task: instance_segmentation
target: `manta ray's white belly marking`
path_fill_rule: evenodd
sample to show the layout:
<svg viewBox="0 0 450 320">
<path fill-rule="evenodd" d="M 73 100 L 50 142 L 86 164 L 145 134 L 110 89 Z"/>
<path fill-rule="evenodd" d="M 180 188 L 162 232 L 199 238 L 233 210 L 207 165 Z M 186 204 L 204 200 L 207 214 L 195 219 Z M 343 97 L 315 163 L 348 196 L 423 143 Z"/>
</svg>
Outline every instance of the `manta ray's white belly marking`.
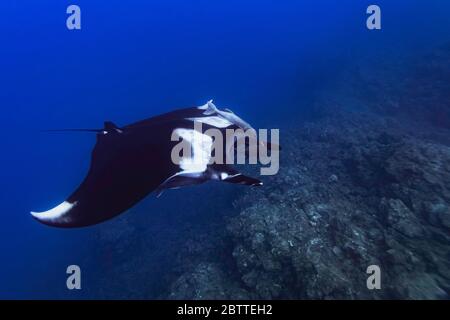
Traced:
<svg viewBox="0 0 450 320">
<path fill-rule="evenodd" d="M 179 163 L 180 168 L 183 174 L 190 173 L 200 173 L 206 171 L 209 162 L 211 158 L 213 141 L 211 137 L 192 129 L 187 129 L 179 128 L 175 130 L 175 134 L 180 137 L 191 145 L 191 154 L 189 155 L 183 154 L 183 156 Z"/>
</svg>

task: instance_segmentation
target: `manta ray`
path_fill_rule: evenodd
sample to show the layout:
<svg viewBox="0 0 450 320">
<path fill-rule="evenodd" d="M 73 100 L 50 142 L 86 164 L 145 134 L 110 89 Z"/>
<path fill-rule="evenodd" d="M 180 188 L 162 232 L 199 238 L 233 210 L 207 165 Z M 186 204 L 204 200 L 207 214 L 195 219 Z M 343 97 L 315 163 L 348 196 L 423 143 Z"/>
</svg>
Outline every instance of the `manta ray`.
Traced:
<svg viewBox="0 0 450 320">
<path fill-rule="evenodd" d="M 83 182 L 79 186 L 65 201 L 50 210 L 42 212 L 31 212 L 32 216 L 41 223 L 54 227 L 69 228 L 83 227 L 97 224 L 110 219 L 128 210 L 152 192 L 159 194 L 164 190 L 199 184 L 212 180 L 252 186 L 262 186 L 260 180 L 242 174 L 228 164 L 205 163 L 200 165 L 188 161 L 175 163 L 171 160 L 171 152 L 178 141 L 172 141 L 171 136 L 175 131 L 191 145 L 192 155 L 200 155 L 207 160 L 211 157 L 211 150 L 205 150 L 204 146 L 196 142 L 196 135 L 203 135 L 194 130 L 194 122 L 199 122 L 207 128 L 215 128 L 222 131 L 229 129 L 251 129 L 250 125 L 228 109 L 220 110 L 210 100 L 205 105 L 173 111 L 121 127 L 106 121 L 103 129 L 68 129 L 62 131 L 96 131 L 96 143 L 92 153 L 89 171 Z"/>
</svg>

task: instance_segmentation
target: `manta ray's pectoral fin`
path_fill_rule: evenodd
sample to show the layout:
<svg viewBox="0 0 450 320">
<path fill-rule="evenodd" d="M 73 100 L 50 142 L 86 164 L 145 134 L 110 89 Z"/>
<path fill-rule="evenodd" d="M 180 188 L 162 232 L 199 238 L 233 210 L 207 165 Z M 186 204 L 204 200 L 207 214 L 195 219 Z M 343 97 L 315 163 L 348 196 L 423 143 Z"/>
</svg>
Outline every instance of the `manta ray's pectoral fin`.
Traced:
<svg viewBox="0 0 450 320">
<path fill-rule="evenodd" d="M 230 183 L 239 184 L 253 186 L 262 186 L 263 182 L 255 178 L 247 176 L 239 172 L 235 169 L 230 166 L 226 165 L 219 165 L 214 168 L 220 180 L 221 181 Z"/>
<path fill-rule="evenodd" d="M 201 175 L 197 173 L 187 172 L 182 171 L 172 176 L 167 179 L 155 190 L 158 198 L 165 191 L 163 190 L 170 189 L 176 189 L 187 186 L 196 185 L 204 183 L 207 180 Z"/>
</svg>

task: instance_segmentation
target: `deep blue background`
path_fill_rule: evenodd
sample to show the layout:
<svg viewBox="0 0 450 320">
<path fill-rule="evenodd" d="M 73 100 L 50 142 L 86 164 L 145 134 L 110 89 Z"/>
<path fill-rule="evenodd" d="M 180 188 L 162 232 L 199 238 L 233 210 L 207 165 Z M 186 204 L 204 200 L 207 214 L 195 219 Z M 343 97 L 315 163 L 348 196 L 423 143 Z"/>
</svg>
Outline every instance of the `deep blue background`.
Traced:
<svg viewBox="0 0 450 320">
<path fill-rule="evenodd" d="M 374 56 L 383 49 L 411 51 L 426 50 L 447 39 L 449 31 L 450 2 L 443 0 L 423 1 L 287 0 L 234 0 L 86 1 L 27 0 L 23 1 L 1 1 L 0 6 L 0 79 L 1 134 L 0 183 L 0 298 L 42 298 L 55 297 L 54 292 L 63 292 L 59 297 L 78 297 L 73 293 L 62 290 L 65 285 L 65 267 L 80 260 L 87 261 L 95 243 L 93 235 L 97 227 L 78 230 L 61 230 L 49 228 L 35 222 L 29 214 L 30 210 L 43 211 L 61 202 L 82 180 L 87 170 L 94 137 L 89 134 L 41 134 L 40 129 L 71 127 L 101 127 L 104 120 L 111 120 L 121 125 L 177 108 L 199 105 L 213 98 L 219 107 L 228 107 L 256 126 L 278 127 L 309 117 L 315 91 L 333 80 L 339 61 L 347 61 L 363 55 Z M 366 7 L 373 2 L 381 6 L 383 15 L 383 31 L 369 32 L 365 27 Z M 70 31 L 65 28 L 66 9 L 69 4 L 78 4 L 82 11 L 82 31 Z M 164 206 L 165 199 L 161 199 L 158 206 Z"/>
</svg>

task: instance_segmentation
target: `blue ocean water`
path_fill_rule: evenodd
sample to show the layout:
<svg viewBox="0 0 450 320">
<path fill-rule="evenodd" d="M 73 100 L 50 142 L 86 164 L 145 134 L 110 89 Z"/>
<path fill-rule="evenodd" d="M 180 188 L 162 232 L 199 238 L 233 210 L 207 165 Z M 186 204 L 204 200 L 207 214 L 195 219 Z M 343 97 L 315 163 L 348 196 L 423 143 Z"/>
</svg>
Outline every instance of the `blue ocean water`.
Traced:
<svg viewBox="0 0 450 320">
<path fill-rule="evenodd" d="M 450 4 L 446 1 L 403 0 L 393 1 L 269 0 L 247 1 L 228 0 L 162 1 L 73 1 L 3 1 L 0 5 L 0 101 L 1 105 L 0 212 L 0 298 L 80 298 L 97 297 L 87 289 L 78 292 L 65 290 L 66 265 L 80 264 L 89 279 L 101 277 L 95 256 L 98 226 L 73 230 L 62 230 L 46 227 L 34 221 L 28 212 L 32 210 L 43 211 L 59 203 L 69 195 L 82 180 L 86 174 L 95 137 L 88 133 L 53 134 L 43 133 L 43 129 L 82 127 L 100 128 L 106 119 L 122 125 L 178 108 L 200 105 L 213 98 L 218 106 L 227 106 L 257 127 L 279 127 L 311 117 L 316 92 L 333 79 L 340 66 L 338 61 L 348 61 L 361 56 L 376 57 L 378 51 L 387 49 L 406 52 L 425 51 L 448 40 Z M 194 213 L 202 210 L 202 206 L 188 209 L 177 207 L 176 199 L 181 196 L 201 199 L 207 191 L 203 186 L 158 199 L 144 200 L 145 214 L 154 214 L 162 229 L 194 219 L 206 220 L 212 212 Z M 366 9 L 373 1 L 382 8 L 383 29 L 372 33 L 365 28 Z M 82 30 L 69 31 L 66 27 L 66 7 L 71 4 L 79 4 L 82 14 Z M 230 199 L 214 199 L 216 207 L 228 207 Z M 158 297 L 159 292 L 147 292 L 145 297 Z M 163 273 L 155 267 L 154 278 L 161 277 Z M 141 225 L 137 232 L 146 233 L 145 225 Z M 107 291 L 120 290 L 112 285 Z"/>
</svg>

